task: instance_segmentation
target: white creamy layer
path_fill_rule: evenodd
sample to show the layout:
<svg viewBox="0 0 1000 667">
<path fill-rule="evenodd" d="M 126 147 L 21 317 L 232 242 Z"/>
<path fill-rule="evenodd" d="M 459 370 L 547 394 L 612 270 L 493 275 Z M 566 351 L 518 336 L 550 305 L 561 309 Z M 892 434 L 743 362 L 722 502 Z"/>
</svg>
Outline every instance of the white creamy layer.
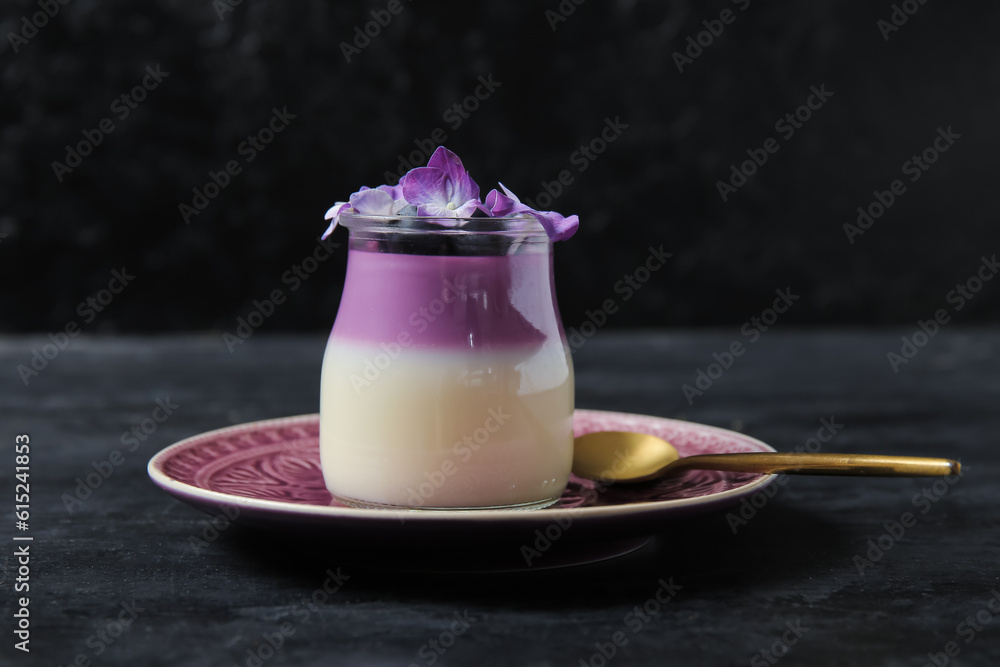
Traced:
<svg viewBox="0 0 1000 667">
<path fill-rule="evenodd" d="M 328 345 L 322 372 L 320 441 L 322 468 L 327 487 L 335 496 L 387 505 L 421 507 L 478 507 L 524 504 L 558 496 L 566 486 L 572 460 L 573 371 L 568 351 L 558 344 L 499 352 L 439 351 L 401 347 L 388 348 L 334 339 Z"/>
</svg>

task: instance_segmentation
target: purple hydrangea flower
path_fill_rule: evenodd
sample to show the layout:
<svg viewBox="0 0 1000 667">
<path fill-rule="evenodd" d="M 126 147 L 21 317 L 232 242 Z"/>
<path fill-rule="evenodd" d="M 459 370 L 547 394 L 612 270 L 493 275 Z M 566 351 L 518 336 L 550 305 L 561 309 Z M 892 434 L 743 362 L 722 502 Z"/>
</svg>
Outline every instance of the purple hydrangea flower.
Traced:
<svg viewBox="0 0 1000 667">
<path fill-rule="evenodd" d="M 492 217 L 501 217 L 522 214 L 530 215 L 536 218 L 552 241 L 558 241 L 570 238 L 576 231 L 579 225 L 579 219 L 577 215 L 565 217 L 555 211 L 538 211 L 521 202 L 518 197 L 501 183 L 502 192 L 495 189 L 488 194 L 484 203 L 479 208 Z"/>
<path fill-rule="evenodd" d="M 479 207 L 479 187 L 468 174 L 457 155 L 442 146 L 436 149 L 426 167 L 415 168 L 406 174 L 402 190 L 406 202 L 417 207 L 418 215 L 440 217 L 468 217 Z"/>
<path fill-rule="evenodd" d="M 552 241 L 566 240 L 575 233 L 579 225 L 578 215 L 565 217 L 553 211 L 538 211 L 521 202 L 516 195 L 500 183 L 501 190 L 492 190 L 483 202 L 479 198 L 479 187 L 472 179 L 458 156 L 440 145 L 431 156 L 426 167 L 411 169 L 395 186 L 383 185 L 373 188 L 363 187 L 352 195 L 348 202 L 338 202 L 326 212 L 325 219 L 332 221 L 322 238 L 327 238 L 338 225 L 340 215 L 347 213 L 384 216 L 415 215 L 439 218 L 469 218 L 478 210 L 490 217 L 499 218 L 524 214 L 532 216 L 540 223 Z"/>
<path fill-rule="evenodd" d="M 351 195 L 349 202 L 338 202 L 326 212 L 325 219 L 332 222 L 321 238 L 326 239 L 334 230 L 339 223 L 339 216 L 344 213 L 355 213 L 365 215 L 393 216 L 408 205 L 402 194 L 402 184 L 405 177 L 395 186 L 381 185 L 374 189 L 363 185 L 358 192 Z"/>
</svg>

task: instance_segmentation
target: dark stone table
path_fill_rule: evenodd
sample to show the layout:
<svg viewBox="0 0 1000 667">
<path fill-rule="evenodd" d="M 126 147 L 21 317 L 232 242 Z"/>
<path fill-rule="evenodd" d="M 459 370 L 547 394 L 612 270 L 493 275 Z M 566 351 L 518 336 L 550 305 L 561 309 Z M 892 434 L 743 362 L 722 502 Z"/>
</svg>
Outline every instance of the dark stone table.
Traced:
<svg viewBox="0 0 1000 667">
<path fill-rule="evenodd" d="M 152 485 L 144 469 L 153 453 L 186 436 L 235 423 L 316 411 L 323 336 L 269 337 L 259 333 L 230 353 L 219 336 L 74 340 L 24 385 L 17 371 L 48 338 L 0 337 L 3 501 L 3 665 L 459 665 L 894 665 L 997 665 L 1000 654 L 1000 578 L 996 433 L 1000 427 L 1000 331 L 945 328 L 895 372 L 887 358 L 912 331 L 770 331 L 753 343 L 690 405 L 682 390 L 741 334 L 736 331 L 600 334 L 576 351 L 578 406 L 677 417 L 743 431 L 786 451 L 805 444 L 830 419 L 843 427 L 823 450 L 960 457 L 968 470 L 955 484 L 923 479 L 785 478 L 776 495 L 741 523 L 730 510 L 672 523 L 645 549 L 611 561 L 562 569 L 493 574 L 458 574 L 379 570 L 352 560 L 346 548 L 311 549 L 300 539 L 235 527 L 195 550 L 190 537 L 204 534 L 207 518 Z M 29 531 L 14 529 L 14 447 L 17 434 L 31 435 Z M 78 483 L 117 448 L 123 459 L 85 501 L 67 503 Z M 30 654 L 13 650 L 19 596 L 30 597 Z M 30 544 L 29 593 L 14 593 L 19 565 L 12 552 Z M 151 434 L 128 432 L 153 414 L 158 400 L 176 406 Z M 667 604 L 645 605 L 670 582 L 680 587 Z M 320 604 L 302 602 L 324 587 L 336 591 Z"/>
</svg>

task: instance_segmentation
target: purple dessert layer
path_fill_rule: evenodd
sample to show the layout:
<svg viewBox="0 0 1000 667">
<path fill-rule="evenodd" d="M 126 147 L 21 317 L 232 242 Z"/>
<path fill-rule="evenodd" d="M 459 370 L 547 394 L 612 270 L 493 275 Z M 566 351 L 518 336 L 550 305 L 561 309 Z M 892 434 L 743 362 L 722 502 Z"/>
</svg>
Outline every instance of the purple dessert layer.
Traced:
<svg viewBox="0 0 1000 667">
<path fill-rule="evenodd" d="M 504 256 L 447 256 L 395 254 L 350 249 L 344 291 L 332 333 L 333 337 L 374 344 L 397 343 L 403 347 L 431 348 L 494 349 L 540 345 L 549 339 L 566 341 L 555 305 L 549 253 L 529 253 Z"/>
</svg>

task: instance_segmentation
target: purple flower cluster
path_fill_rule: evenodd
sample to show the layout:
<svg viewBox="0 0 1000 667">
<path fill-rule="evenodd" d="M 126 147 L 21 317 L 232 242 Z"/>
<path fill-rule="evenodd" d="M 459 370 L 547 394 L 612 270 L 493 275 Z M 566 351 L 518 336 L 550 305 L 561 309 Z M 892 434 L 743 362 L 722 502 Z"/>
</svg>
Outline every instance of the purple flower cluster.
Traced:
<svg viewBox="0 0 1000 667">
<path fill-rule="evenodd" d="M 579 220 L 577 215 L 565 217 L 553 211 L 538 211 L 522 203 L 517 196 L 500 183 L 501 191 L 495 189 L 489 192 L 484 200 L 479 199 L 480 188 L 471 178 L 457 155 L 440 145 L 430 158 L 427 166 L 411 169 L 396 186 L 382 185 L 373 189 L 364 186 L 350 197 L 348 202 L 338 202 L 326 212 L 325 219 L 332 221 L 322 238 L 329 236 L 338 224 L 340 215 L 347 213 L 383 216 L 400 216 L 409 215 L 433 217 L 441 225 L 449 218 L 471 218 L 477 211 L 489 217 L 498 218 L 525 215 L 533 216 L 542 226 L 552 241 L 566 240 L 578 229 Z"/>
</svg>

